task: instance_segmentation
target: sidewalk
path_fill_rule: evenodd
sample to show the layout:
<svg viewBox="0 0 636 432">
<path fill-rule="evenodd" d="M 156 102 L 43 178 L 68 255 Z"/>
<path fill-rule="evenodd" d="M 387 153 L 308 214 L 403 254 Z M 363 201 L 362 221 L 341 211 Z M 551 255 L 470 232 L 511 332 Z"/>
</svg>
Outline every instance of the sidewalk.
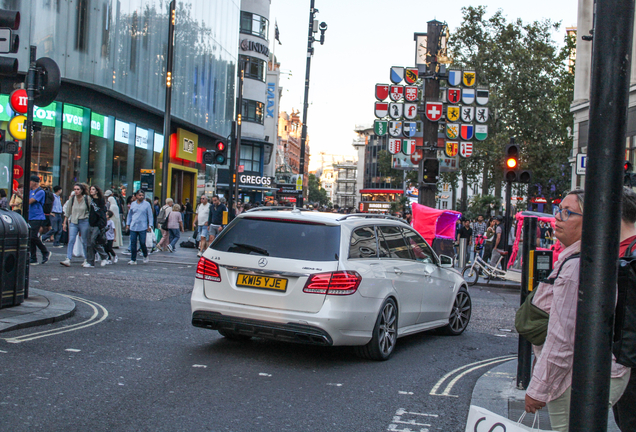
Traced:
<svg viewBox="0 0 636 432">
<path fill-rule="evenodd" d="M 478 380 L 472 393 L 471 405 L 475 405 L 486 409 L 509 419 L 516 421 L 521 417 L 525 407 L 525 391 L 516 389 L 517 364 L 517 360 L 512 360 L 494 367 L 482 375 Z M 539 417 L 541 430 L 550 430 L 550 423 L 548 413 L 546 409 L 542 409 L 539 413 Z M 612 410 L 609 410 L 608 432 L 620 432 L 613 418 Z M 527 415 L 522 423 L 531 427 L 534 415 Z"/>
<path fill-rule="evenodd" d="M 4 332 L 29 327 L 48 324 L 70 317 L 74 314 L 76 306 L 72 300 L 65 296 L 50 292 L 33 288 L 29 288 L 29 298 L 24 301 L 21 305 L 0 309 L 0 332 Z"/>
</svg>

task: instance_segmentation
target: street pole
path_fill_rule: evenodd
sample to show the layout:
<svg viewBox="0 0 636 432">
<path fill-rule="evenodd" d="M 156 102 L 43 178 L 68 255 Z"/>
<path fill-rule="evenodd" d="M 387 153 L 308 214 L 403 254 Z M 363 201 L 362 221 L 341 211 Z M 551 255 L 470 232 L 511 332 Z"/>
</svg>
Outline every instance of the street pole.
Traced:
<svg viewBox="0 0 636 432">
<path fill-rule="evenodd" d="M 235 201 L 233 191 L 234 180 L 236 161 L 235 152 L 236 148 L 236 132 L 235 134 L 236 126 L 236 121 L 232 121 L 231 128 L 230 142 L 232 145 L 230 154 L 229 167 L 228 195 L 227 199 L 228 203 L 228 208 L 229 212 L 228 215 L 230 222 L 233 218 L 233 205 Z M 215 187 L 217 184 L 216 179 L 215 181 Z M 236 201 L 238 204 L 238 196 Z M 218 194 L 218 187 L 216 192 Z"/>
<path fill-rule="evenodd" d="M 585 183 L 586 196 L 583 212 L 579 292 L 575 337 L 570 414 L 570 432 L 591 431 L 607 431 L 611 365 L 611 351 L 616 294 L 623 179 L 623 165 L 625 161 L 625 143 L 630 77 L 630 64 L 633 34 L 634 0 L 597 0 L 595 4 L 595 19 L 593 37 L 592 72 L 590 94 L 588 156 Z"/>
<path fill-rule="evenodd" d="M 521 277 L 520 304 L 523 305 L 530 291 L 534 289 L 534 278 L 530 278 L 530 270 L 534 265 L 534 252 L 536 248 L 537 217 L 525 217 L 523 224 L 522 270 Z M 531 366 L 532 344 L 519 334 L 518 349 L 517 380 L 517 388 L 521 390 L 525 390 L 530 382 L 531 376 Z"/>
<path fill-rule="evenodd" d="M 169 5 L 169 13 L 168 40 L 166 66 L 166 83 L 165 104 L 163 130 L 164 142 L 163 150 L 162 167 L 161 205 L 163 205 L 168 196 L 168 169 L 170 158 L 170 144 L 171 116 L 171 103 L 173 62 L 174 52 L 174 35 L 176 15 L 175 9 L 176 7 L 176 0 L 172 0 Z"/>
<path fill-rule="evenodd" d="M 432 208 L 436 208 L 435 196 L 437 191 L 436 184 L 424 184 L 424 161 L 427 159 L 437 159 L 437 145 L 439 125 L 438 122 L 431 122 L 424 116 L 422 117 L 423 125 L 423 159 L 419 162 L 418 173 L 418 189 L 419 187 L 418 200 L 419 203 Z M 440 35 L 443 24 L 436 20 L 427 22 L 427 49 L 428 53 L 427 58 L 428 63 L 426 74 L 423 78 L 424 84 L 424 96 L 422 104 L 425 108 L 427 102 L 432 102 L 439 101 L 439 95 L 440 85 L 437 76 L 437 57 Z"/>
<path fill-rule="evenodd" d="M 240 153 L 242 130 L 243 85 L 244 79 L 244 66 L 243 62 L 240 62 L 238 74 L 239 82 L 238 81 L 237 119 L 235 123 L 235 131 L 233 127 L 233 132 L 235 132 L 235 138 L 234 147 L 232 150 L 232 160 L 230 163 L 229 195 L 234 194 L 234 198 L 235 202 L 239 203 L 239 192 L 238 169 L 240 162 Z"/>
<path fill-rule="evenodd" d="M 512 224 L 511 219 L 511 213 L 512 211 L 511 206 L 512 182 L 508 181 L 506 183 L 506 199 L 505 220 L 504 227 L 502 235 L 502 250 L 508 251 L 508 239 Z M 502 261 L 502 268 L 507 271 L 508 258 L 510 257 L 505 255 Z"/>
</svg>

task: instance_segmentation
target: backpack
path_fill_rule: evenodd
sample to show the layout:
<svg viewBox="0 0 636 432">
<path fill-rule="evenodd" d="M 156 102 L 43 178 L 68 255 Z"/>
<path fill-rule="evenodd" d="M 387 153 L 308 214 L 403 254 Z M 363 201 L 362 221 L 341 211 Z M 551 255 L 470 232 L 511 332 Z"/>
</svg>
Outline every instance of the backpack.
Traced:
<svg viewBox="0 0 636 432">
<path fill-rule="evenodd" d="M 166 210 L 171 207 L 165 206 L 163 207 L 162 207 L 157 217 L 157 223 L 160 225 L 167 220 Z"/>
<path fill-rule="evenodd" d="M 634 240 L 627 249 L 623 257 L 619 257 L 618 274 L 618 294 L 617 303 L 615 311 L 614 332 L 612 351 L 616 359 L 617 363 L 632 368 L 636 367 L 636 255 L 633 250 L 636 240 Z"/>
<path fill-rule="evenodd" d="M 39 189 L 44 191 L 45 195 L 45 198 L 44 203 L 42 206 L 44 214 L 48 215 L 52 212 L 53 206 L 55 199 L 54 193 L 49 189 L 47 188 L 48 189 L 39 188 Z"/>
</svg>

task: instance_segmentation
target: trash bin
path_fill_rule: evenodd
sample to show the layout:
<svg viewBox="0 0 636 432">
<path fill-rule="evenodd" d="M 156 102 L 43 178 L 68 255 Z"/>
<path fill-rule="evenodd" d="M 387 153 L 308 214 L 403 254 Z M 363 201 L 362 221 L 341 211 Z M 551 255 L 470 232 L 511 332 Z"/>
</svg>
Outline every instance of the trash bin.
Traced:
<svg viewBox="0 0 636 432">
<path fill-rule="evenodd" d="M 18 305 L 24 302 L 29 240 L 28 235 L 29 235 L 27 223 L 22 216 L 17 213 L 8 210 L 0 209 L 0 308 L 4 308 Z"/>
</svg>

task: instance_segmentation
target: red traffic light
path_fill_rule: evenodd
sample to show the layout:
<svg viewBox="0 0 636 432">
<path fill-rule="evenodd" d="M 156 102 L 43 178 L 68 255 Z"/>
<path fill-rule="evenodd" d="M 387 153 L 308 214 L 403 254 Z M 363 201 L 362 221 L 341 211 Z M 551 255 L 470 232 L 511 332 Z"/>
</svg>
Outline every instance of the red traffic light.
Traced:
<svg viewBox="0 0 636 432">
<path fill-rule="evenodd" d="M 631 172 L 633 170 L 633 166 L 631 162 L 627 161 L 625 161 L 624 166 L 624 171 L 627 172 Z"/>
<path fill-rule="evenodd" d="M 216 145 L 217 152 L 218 151 L 224 151 L 225 149 L 225 144 L 222 142 L 218 142 Z"/>
</svg>

